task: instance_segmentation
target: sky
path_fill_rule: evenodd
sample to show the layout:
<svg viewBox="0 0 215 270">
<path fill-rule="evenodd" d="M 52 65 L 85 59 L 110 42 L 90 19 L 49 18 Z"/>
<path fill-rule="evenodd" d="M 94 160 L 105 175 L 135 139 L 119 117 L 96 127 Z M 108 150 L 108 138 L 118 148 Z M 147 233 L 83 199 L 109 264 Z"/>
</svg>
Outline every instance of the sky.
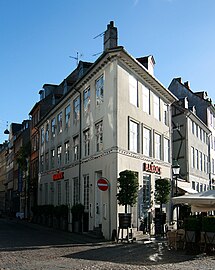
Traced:
<svg viewBox="0 0 215 270">
<path fill-rule="evenodd" d="M 189 81 L 192 92 L 207 91 L 208 95 L 215 101 L 214 80 L 215 46 L 215 18 L 214 14 L 215 0 L 0 0 L 0 99 L 0 144 L 9 138 L 3 131 L 13 122 L 20 123 L 25 119 L 29 119 L 29 113 L 39 98 L 39 92 L 45 83 L 59 84 L 77 67 L 75 57 L 79 54 L 79 60 L 93 62 L 98 58 L 103 49 L 103 38 L 100 34 L 105 31 L 109 22 L 113 21 L 118 30 L 118 45 L 123 46 L 128 53 L 135 57 L 153 55 L 156 61 L 155 70 L 155 77 L 167 88 L 174 77 L 181 77 L 183 82 Z"/>
</svg>

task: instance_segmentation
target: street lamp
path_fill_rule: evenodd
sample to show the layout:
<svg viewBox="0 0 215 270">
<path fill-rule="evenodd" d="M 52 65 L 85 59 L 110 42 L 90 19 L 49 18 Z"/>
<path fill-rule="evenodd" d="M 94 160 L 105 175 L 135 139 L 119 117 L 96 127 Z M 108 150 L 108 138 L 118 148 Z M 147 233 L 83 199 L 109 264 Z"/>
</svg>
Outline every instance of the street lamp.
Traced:
<svg viewBox="0 0 215 270">
<path fill-rule="evenodd" d="M 173 175 L 175 179 L 175 188 L 176 190 L 175 193 L 176 198 L 178 194 L 178 178 L 180 171 L 180 165 L 179 165 L 177 160 L 174 160 L 172 165 Z M 177 230 L 178 228 L 178 206 L 176 206 L 176 210 L 177 226 Z"/>
</svg>

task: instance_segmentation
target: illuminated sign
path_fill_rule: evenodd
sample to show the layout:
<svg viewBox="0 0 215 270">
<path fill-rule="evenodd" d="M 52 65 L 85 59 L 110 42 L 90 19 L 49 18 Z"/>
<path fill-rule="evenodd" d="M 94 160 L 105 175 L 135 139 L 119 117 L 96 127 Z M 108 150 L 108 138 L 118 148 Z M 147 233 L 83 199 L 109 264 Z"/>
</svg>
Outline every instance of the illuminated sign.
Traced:
<svg viewBox="0 0 215 270">
<path fill-rule="evenodd" d="M 64 172 L 58 172 L 55 174 L 53 174 L 52 179 L 53 177 L 53 181 L 55 181 L 59 180 L 64 179 Z"/>
<path fill-rule="evenodd" d="M 144 171 L 157 174 L 161 174 L 161 167 L 157 166 L 152 163 L 151 164 L 143 163 L 143 171 Z"/>
</svg>

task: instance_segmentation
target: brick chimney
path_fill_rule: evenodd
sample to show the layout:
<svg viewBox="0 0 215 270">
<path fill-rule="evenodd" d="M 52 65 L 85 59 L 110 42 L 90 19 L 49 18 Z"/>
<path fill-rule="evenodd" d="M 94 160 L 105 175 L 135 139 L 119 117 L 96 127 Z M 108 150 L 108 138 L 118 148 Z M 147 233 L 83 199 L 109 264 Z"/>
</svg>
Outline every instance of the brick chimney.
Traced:
<svg viewBox="0 0 215 270">
<path fill-rule="evenodd" d="M 109 21 L 111 22 L 107 25 L 107 29 L 104 33 L 104 51 L 118 46 L 118 36 L 117 29 L 118 28 L 114 27 L 114 23 L 113 21 Z"/>
</svg>

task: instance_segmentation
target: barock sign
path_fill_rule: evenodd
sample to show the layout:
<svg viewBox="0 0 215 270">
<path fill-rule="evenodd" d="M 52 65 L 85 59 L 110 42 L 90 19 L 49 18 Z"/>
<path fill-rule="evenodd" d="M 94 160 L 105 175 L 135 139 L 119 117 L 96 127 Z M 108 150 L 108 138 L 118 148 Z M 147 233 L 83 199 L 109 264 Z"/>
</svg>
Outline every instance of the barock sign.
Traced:
<svg viewBox="0 0 215 270">
<path fill-rule="evenodd" d="M 144 171 L 157 174 L 161 174 L 161 167 L 155 165 L 151 163 L 152 164 L 143 163 L 143 171 Z"/>
<path fill-rule="evenodd" d="M 52 177 L 53 181 L 55 181 L 59 180 L 64 179 L 64 172 L 59 171 L 59 173 L 58 171 L 55 175 L 54 173 Z"/>
</svg>

